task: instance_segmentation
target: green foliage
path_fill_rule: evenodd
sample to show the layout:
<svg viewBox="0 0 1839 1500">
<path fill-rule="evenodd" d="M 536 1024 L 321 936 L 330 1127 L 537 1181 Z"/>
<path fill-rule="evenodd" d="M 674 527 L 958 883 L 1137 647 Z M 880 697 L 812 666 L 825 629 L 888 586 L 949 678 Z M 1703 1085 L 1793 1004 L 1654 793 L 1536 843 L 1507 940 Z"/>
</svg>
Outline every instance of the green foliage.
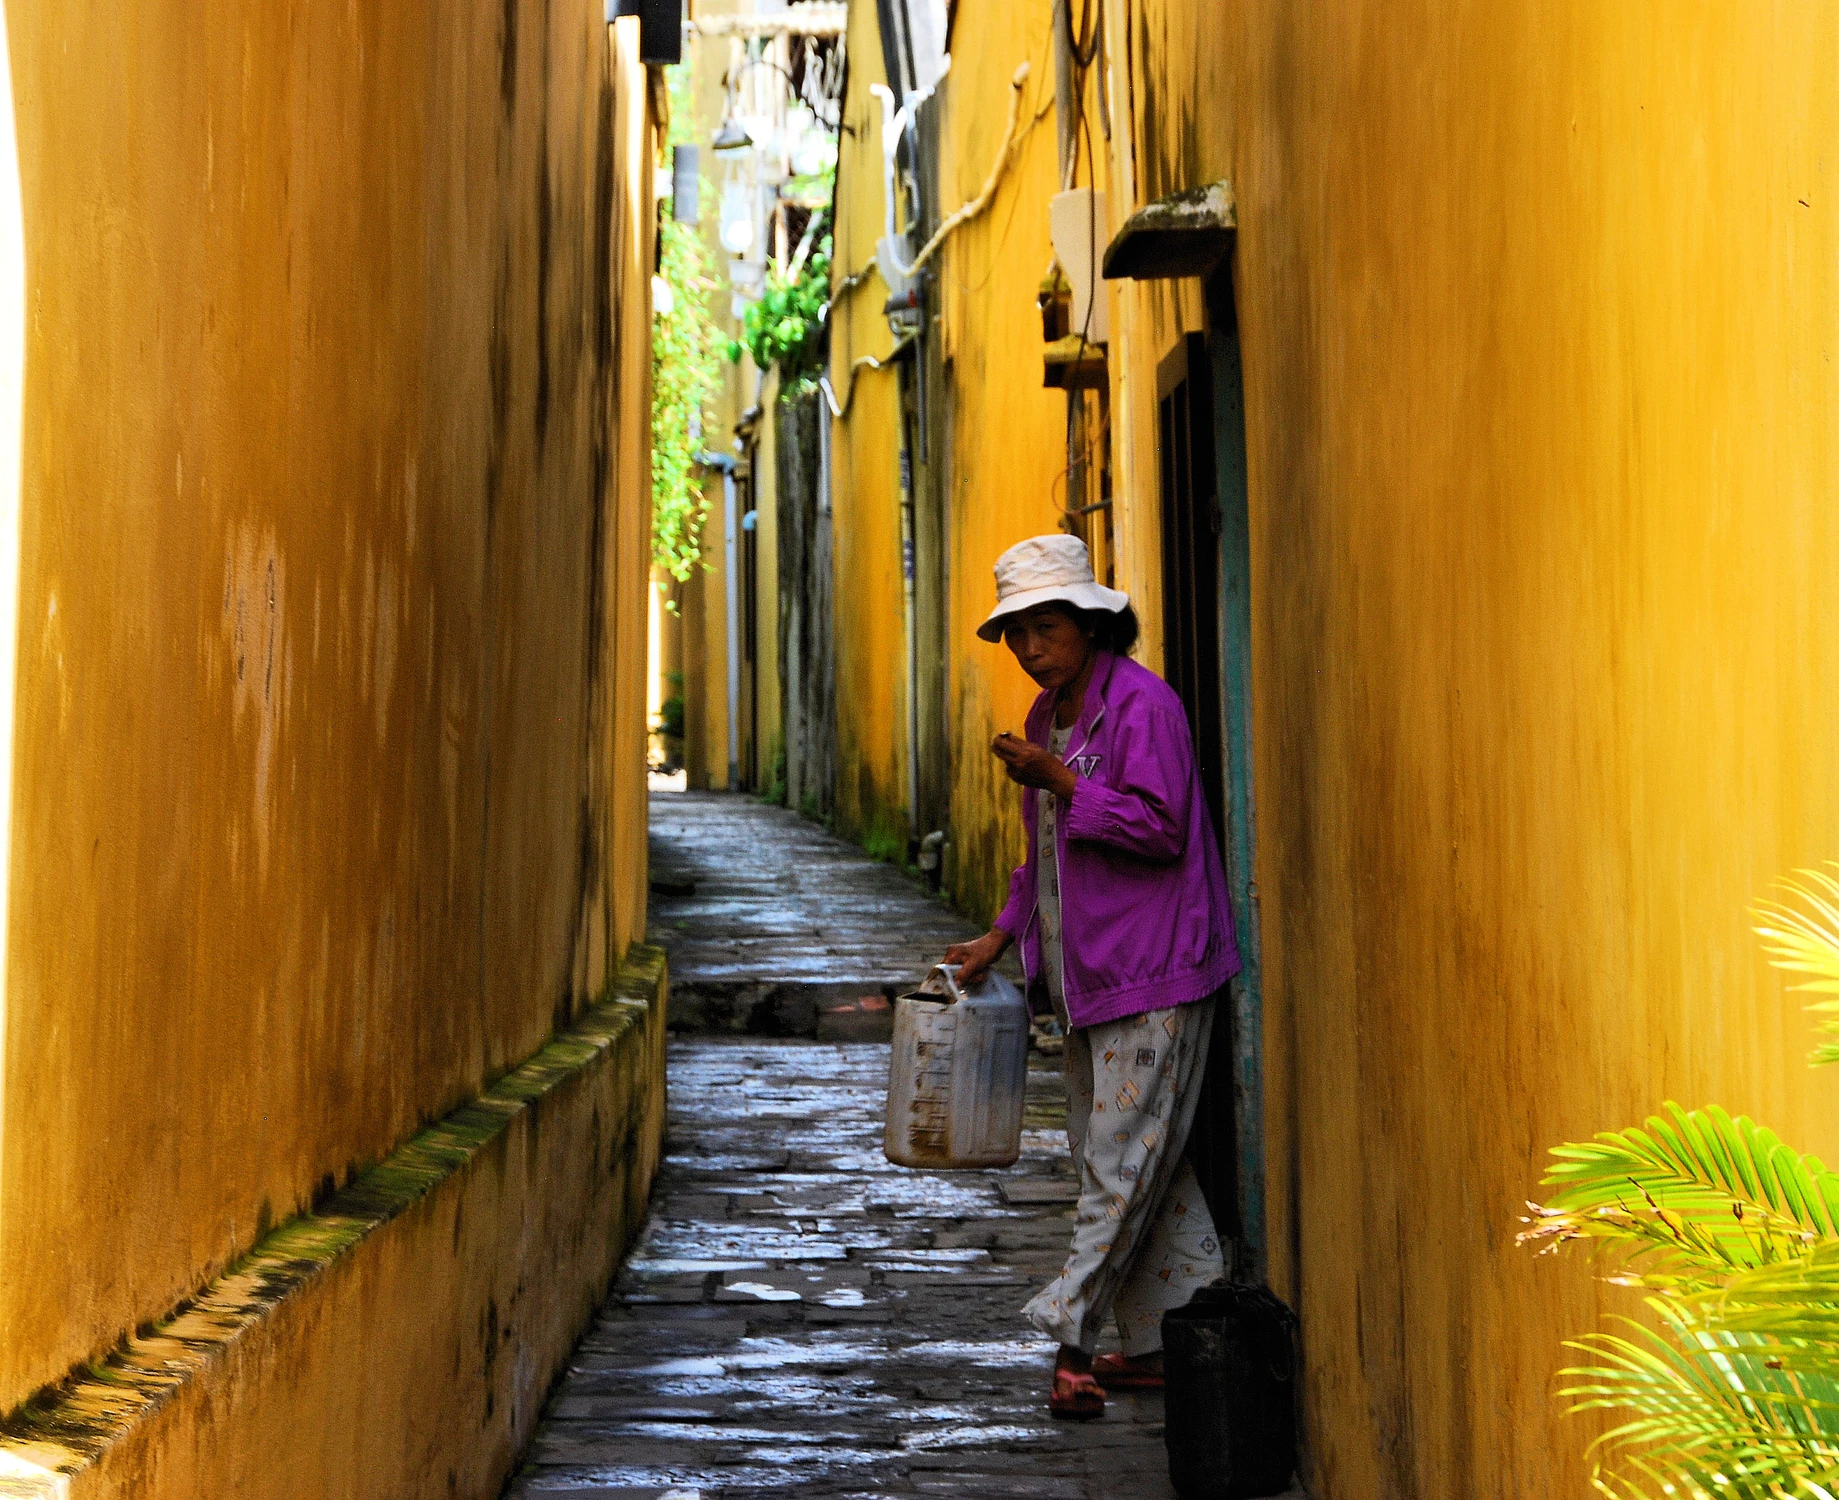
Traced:
<svg viewBox="0 0 1839 1500">
<path fill-rule="evenodd" d="M 903 864 L 907 850 L 907 839 L 904 831 L 891 822 L 878 821 L 867 830 L 863 839 L 863 847 L 872 858 L 899 866 Z"/>
<path fill-rule="evenodd" d="M 1662 1331 L 1631 1323 L 1627 1335 L 1595 1331 L 1567 1345 L 1592 1362 L 1564 1369 L 1559 1393 L 1576 1410 L 1611 1410 L 1626 1418 L 1594 1443 L 1596 1489 L 1619 1500 L 1682 1495 L 1698 1500 L 1772 1500 L 1839 1495 L 1839 1176 L 1746 1118 L 1669 1104 L 1641 1128 L 1599 1135 L 1593 1142 L 1556 1147 L 1545 1185 L 1557 1190 L 1546 1205 L 1534 1205 L 1522 1240 L 1550 1252 L 1577 1241 L 1616 1258 L 1615 1283 L 1645 1287 Z M 1776 966 L 1807 977 L 1795 988 L 1828 996 L 1839 994 L 1839 884 L 1826 872 L 1805 871 L 1756 909 L 1758 933 Z M 1839 1058 L 1839 1044 L 1815 1052 L 1815 1063 Z M 1831 1015 L 1839 1003 L 1827 998 L 1808 1008 Z"/>
<path fill-rule="evenodd" d="M 666 737 L 681 740 L 685 732 L 685 699 L 679 694 L 665 699 L 660 703 L 659 714 L 660 724 L 659 733 Z"/>
<path fill-rule="evenodd" d="M 1784 885 L 1785 892 L 1801 902 L 1806 910 L 1784 901 L 1765 900 L 1756 906 L 1757 931 L 1777 968 L 1806 977 L 1790 987 L 1797 991 L 1828 997 L 1811 1002 L 1806 1009 L 1826 1017 L 1818 1027 L 1827 1036 L 1839 1036 L 1839 952 L 1834 949 L 1834 934 L 1839 932 L 1839 883 L 1826 871 L 1808 870 L 1799 872 L 1799 879 Z M 1814 1066 L 1839 1061 L 1839 1043 L 1828 1042 L 1815 1049 L 1809 1060 Z"/>
<path fill-rule="evenodd" d="M 783 389 L 787 394 L 815 376 L 821 363 L 823 322 L 830 293 L 831 235 L 822 233 L 800 268 L 796 262 L 786 270 L 769 263 L 763 297 L 746 309 L 740 340 L 727 342 L 727 357 L 738 363 L 744 347 L 762 370 L 778 364 Z"/>
<path fill-rule="evenodd" d="M 653 557 L 658 566 L 680 581 L 687 579 L 700 556 L 701 529 L 709 508 L 695 457 L 701 448 L 706 405 L 719 381 L 719 333 L 709 313 L 709 296 L 714 284 L 705 273 L 705 249 L 696 229 L 667 218 L 661 222 L 661 276 L 670 288 L 671 306 L 653 317 L 652 473 L 653 477 Z"/>
<path fill-rule="evenodd" d="M 771 781 L 759 794 L 759 800 L 768 804 L 783 806 L 787 803 L 787 759 L 783 740 L 776 737 L 771 762 Z"/>
</svg>

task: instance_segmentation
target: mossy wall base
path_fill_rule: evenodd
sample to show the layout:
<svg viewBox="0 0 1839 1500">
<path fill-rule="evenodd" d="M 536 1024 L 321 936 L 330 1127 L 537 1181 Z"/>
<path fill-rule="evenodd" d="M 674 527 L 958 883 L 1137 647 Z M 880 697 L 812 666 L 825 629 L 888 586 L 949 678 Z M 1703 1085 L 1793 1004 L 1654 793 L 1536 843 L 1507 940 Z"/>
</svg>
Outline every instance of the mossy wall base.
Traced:
<svg viewBox="0 0 1839 1500">
<path fill-rule="evenodd" d="M 37 1400 L 0 1428 L 0 1497 L 148 1500 L 475 1497 L 495 1497 L 533 1430 L 544 1397 L 642 1222 L 663 1134 L 666 966 L 659 950 L 634 946 L 608 999 L 513 1072 L 330 1198 L 318 1211 L 282 1226 L 195 1300 L 87 1372 Z"/>
</svg>

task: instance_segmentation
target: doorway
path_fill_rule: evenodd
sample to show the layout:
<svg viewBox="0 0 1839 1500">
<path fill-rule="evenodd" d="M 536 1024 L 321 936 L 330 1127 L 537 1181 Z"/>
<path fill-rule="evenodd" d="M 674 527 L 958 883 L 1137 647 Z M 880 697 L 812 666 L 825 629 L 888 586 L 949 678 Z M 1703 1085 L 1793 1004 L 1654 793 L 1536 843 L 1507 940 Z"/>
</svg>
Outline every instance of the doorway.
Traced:
<svg viewBox="0 0 1839 1500">
<path fill-rule="evenodd" d="M 1264 1189 L 1261 972 L 1254 874 L 1255 828 L 1252 775 L 1250 548 L 1242 363 L 1229 259 L 1206 281 L 1207 331 L 1183 335 L 1158 368 L 1158 447 L 1164 601 L 1165 676 L 1186 707 L 1214 834 L 1220 840 L 1242 966 L 1216 1019 L 1207 1079 L 1197 1112 L 1190 1152 L 1222 1238 L 1230 1247 L 1234 1279 L 1263 1281 L 1266 1268 Z"/>
</svg>

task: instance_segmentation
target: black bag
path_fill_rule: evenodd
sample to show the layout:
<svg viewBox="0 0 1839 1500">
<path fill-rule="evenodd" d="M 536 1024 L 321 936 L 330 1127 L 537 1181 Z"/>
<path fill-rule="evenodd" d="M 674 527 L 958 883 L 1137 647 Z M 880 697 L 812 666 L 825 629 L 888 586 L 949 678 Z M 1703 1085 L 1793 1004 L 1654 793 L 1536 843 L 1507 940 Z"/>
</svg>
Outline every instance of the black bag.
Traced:
<svg viewBox="0 0 1839 1500">
<path fill-rule="evenodd" d="M 1166 1439 L 1171 1483 L 1182 1500 L 1257 1500 L 1286 1493 L 1296 1468 L 1295 1315 L 1266 1287 L 1221 1284 L 1200 1289 L 1187 1306 L 1165 1312 L 1162 1325 L 1166 1384 Z"/>
</svg>

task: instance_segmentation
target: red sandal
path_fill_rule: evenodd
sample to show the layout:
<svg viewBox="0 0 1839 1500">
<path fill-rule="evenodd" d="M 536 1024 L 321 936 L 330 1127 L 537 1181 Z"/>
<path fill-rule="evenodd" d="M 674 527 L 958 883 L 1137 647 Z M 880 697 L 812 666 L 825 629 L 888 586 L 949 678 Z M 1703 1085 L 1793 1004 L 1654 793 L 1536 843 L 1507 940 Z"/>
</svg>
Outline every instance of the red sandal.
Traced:
<svg viewBox="0 0 1839 1500">
<path fill-rule="evenodd" d="M 1092 1420 L 1103 1416 L 1105 1408 L 1105 1392 L 1091 1373 L 1055 1367 L 1049 1402 L 1050 1415 L 1056 1419 L 1078 1421 Z"/>
<path fill-rule="evenodd" d="M 1109 1353 L 1095 1357 L 1092 1366 L 1092 1376 L 1105 1391 L 1136 1391 L 1161 1390 L 1165 1388 L 1165 1378 L 1162 1370 L 1126 1355 Z"/>
</svg>

